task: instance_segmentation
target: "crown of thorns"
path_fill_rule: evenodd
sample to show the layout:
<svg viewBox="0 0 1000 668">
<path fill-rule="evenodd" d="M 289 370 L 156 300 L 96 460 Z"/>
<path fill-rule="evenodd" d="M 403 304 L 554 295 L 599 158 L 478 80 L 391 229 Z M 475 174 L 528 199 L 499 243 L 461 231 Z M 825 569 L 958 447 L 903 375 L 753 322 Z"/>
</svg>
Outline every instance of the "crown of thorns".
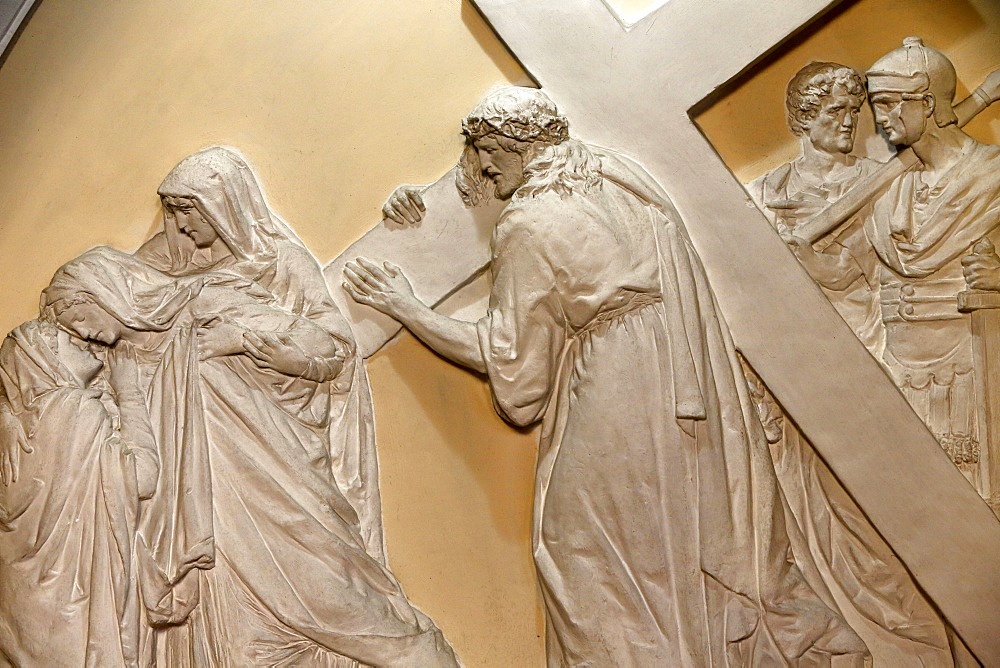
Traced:
<svg viewBox="0 0 1000 668">
<path fill-rule="evenodd" d="M 542 119 L 531 119 L 527 120 L 507 117 L 493 116 L 485 118 L 473 116 L 468 116 L 462 123 L 463 133 L 472 139 L 477 139 L 492 134 L 497 134 L 520 141 L 541 141 L 557 144 L 569 138 L 568 122 L 564 116 L 552 116 Z"/>
</svg>

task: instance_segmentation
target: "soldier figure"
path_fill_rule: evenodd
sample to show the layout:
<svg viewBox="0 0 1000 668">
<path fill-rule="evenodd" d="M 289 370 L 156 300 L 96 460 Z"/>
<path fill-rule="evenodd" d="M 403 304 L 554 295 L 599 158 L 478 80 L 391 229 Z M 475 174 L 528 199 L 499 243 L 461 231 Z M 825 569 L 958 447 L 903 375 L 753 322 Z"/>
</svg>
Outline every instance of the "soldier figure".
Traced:
<svg viewBox="0 0 1000 668">
<path fill-rule="evenodd" d="M 966 288 L 962 259 L 982 237 L 995 241 L 1000 237 L 1000 148 L 978 142 L 959 129 L 952 105 L 956 87 L 956 72 L 951 62 L 941 53 L 925 46 L 919 38 L 906 38 L 903 45 L 877 61 L 868 72 L 868 88 L 877 123 L 893 145 L 912 148 L 921 164 L 892 183 L 887 192 L 876 200 L 867 215 L 865 231 L 880 261 L 880 302 L 887 337 L 884 360 L 898 385 L 955 463 L 996 510 L 1000 481 L 990 473 L 991 462 L 1000 452 L 991 452 L 982 438 L 985 428 L 979 409 L 989 397 L 980 396 L 985 385 L 977 382 L 970 315 L 958 311 L 958 294 Z"/>
</svg>

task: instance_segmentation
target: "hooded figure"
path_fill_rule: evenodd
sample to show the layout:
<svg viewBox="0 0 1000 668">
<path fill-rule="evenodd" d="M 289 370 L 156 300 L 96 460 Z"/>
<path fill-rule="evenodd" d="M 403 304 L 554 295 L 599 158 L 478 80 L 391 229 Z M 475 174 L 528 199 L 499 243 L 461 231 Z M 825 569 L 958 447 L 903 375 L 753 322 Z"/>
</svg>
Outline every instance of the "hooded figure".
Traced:
<svg viewBox="0 0 1000 668">
<path fill-rule="evenodd" d="M 51 299 L 82 292 L 123 326 L 122 336 L 140 349 L 152 421 L 162 464 L 155 494 L 143 508 L 137 544 L 142 599 L 150 626 L 144 635 L 143 663 L 174 666 L 269 665 L 456 665 L 455 656 L 432 621 L 410 605 L 393 575 L 384 567 L 380 525 L 363 518 L 379 517 L 364 501 L 374 497 L 365 477 L 373 468 L 368 389 L 360 365 L 354 365 L 350 331 L 333 305 L 315 261 L 268 210 L 250 171 L 233 152 L 211 148 L 182 162 L 164 182 L 165 229 L 134 256 L 100 248 L 65 266 Z M 215 327 L 236 333 L 247 349 L 210 350 L 205 332 Z M 301 362 L 294 373 L 282 367 Z"/>
<path fill-rule="evenodd" d="M 270 210 L 249 166 L 237 153 L 225 147 L 210 147 L 187 157 L 172 169 L 157 190 L 164 202 L 164 229 L 137 250 L 136 257 L 170 276 L 195 276 L 210 270 L 235 274 L 258 283 L 279 306 L 316 325 L 336 341 L 344 368 L 332 378 L 331 430 L 331 460 L 338 483 L 357 513 L 368 553 L 385 563 L 385 555 L 371 397 L 366 371 L 356 358 L 352 331 L 332 299 L 317 262 L 286 223 Z M 188 202 L 219 238 L 212 247 L 199 248 L 192 237 L 182 231 L 177 209 L 168 204 Z"/>
<path fill-rule="evenodd" d="M 69 335 L 47 320 L 31 320 L 12 331 L 0 347 L 0 553 L 0 665 L 91 666 L 134 666 L 138 664 L 139 610 L 132 549 L 140 497 L 151 492 L 148 483 L 155 479 L 157 463 L 151 434 L 134 373 L 131 387 L 115 386 L 117 405 L 96 378 L 103 365 L 95 356 L 71 342 Z M 147 484 L 137 484 L 137 473 Z"/>
</svg>

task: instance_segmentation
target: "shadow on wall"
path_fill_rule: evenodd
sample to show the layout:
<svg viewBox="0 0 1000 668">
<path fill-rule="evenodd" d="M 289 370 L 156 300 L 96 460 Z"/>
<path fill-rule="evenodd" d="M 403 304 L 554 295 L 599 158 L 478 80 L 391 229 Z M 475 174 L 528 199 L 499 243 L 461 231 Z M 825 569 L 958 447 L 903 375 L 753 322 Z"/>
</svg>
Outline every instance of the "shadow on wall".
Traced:
<svg viewBox="0 0 1000 668">
<path fill-rule="evenodd" d="M 516 66 L 510 62 L 511 54 L 505 53 L 506 49 L 498 39 L 489 25 L 476 9 L 467 0 L 462 2 L 461 9 L 461 19 L 478 44 L 511 84 L 522 86 L 532 86 L 537 87 L 538 85 L 519 62 Z"/>
<path fill-rule="evenodd" d="M 3 0 L 0 4 L 0 67 L 2 67 L 8 54 L 11 50 L 33 14 L 37 5 L 38 0 Z"/>
</svg>

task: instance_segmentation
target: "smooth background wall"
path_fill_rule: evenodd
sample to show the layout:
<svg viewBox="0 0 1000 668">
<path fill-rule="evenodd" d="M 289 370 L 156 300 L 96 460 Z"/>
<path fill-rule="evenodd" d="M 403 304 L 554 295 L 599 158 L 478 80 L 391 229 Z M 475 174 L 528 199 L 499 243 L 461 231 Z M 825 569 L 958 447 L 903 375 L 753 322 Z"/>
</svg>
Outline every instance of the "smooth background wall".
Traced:
<svg viewBox="0 0 1000 668">
<path fill-rule="evenodd" d="M 58 266 L 85 249 L 106 243 L 131 251 L 161 226 L 156 187 L 172 166 L 189 153 L 216 142 L 240 148 L 254 166 L 269 200 L 325 265 L 379 220 L 381 203 L 397 184 L 432 182 L 453 165 L 462 145 L 459 120 L 493 84 L 530 81 L 470 6 L 460 0 L 133 0 L 43 0 L 0 71 L 0 326 L 5 331 L 36 315 L 38 295 Z M 452 367 L 403 334 L 369 362 L 376 405 L 384 510 L 390 562 L 410 597 L 439 623 L 469 666 L 543 666 L 543 622 L 530 554 L 530 521 L 536 434 L 512 430 L 496 416 L 481 378 Z M 826 20 L 755 71 L 697 120 L 739 177 L 745 181 L 794 155 L 797 144 L 784 126 L 784 82 L 809 59 L 837 60 L 863 69 L 910 34 L 919 34 L 954 58 L 964 93 L 1000 62 L 1000 4 L 994 0 L 858 0 Z M 992 109 L 970 128 L 978 138 L 994 142 L 1000 134 L 1000 116 Z M 635 17 L 649 0 L 613 0 L 626 16 Z"/>
</svg>

